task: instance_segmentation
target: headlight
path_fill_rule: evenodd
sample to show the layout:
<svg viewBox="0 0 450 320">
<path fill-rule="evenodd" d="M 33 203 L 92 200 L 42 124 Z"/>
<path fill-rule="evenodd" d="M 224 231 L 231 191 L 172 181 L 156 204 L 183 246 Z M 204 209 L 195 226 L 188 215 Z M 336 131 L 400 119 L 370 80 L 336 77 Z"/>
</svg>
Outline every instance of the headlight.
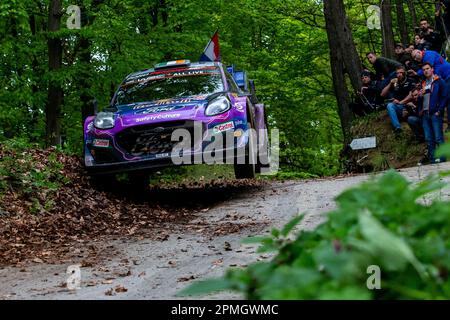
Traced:
<svg viewBox="0 0 450 320">
<path fill-rule="evenodd" d="M 113 128 L 115 124 L 114 121 L 114 114 L 110 112 L 101 112 L 99 113 L 98 113 L 94 121 L 94 126 L 99 129 L 109 129 Z"/>
<path fill-rule="evenodd" d="M 223 113 L 227 111 L 231 108 L 231 104 L 227 98 L 222 96 L 215 99 L 210 102 L 207 107 L 205 113 L 208 116 L 214 116 Z"/>
</svg>

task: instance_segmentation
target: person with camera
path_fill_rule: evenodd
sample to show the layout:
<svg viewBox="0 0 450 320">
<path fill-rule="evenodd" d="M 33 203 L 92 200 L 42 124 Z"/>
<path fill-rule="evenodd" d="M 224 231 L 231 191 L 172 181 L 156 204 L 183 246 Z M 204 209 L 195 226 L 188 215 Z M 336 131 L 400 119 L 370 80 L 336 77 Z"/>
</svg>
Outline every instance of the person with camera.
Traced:
<svg viewBox="0 0 450 320">
<path fill-rule="evenodd" d="M 361 74 L 362 88 L 357 92 L 357 96 L 354 102 L 350 103 L 350 107 L 354 114 L 358 116 L 364 116 L 371 113 L 381 109 L 383 105 L 383 101 L 380 95 L 381 90 L 379 81 L 373 80 L 370 71 L 364 70 Z"/>
<path fill-rule="evenodd" d="M 436 0 L 436 9 L 435 13 L 437 24 L 443 31 L 443 36 L 444 34 L 447 39 L 449 37 L 450 29 L 450 16 L 449 12 L 450 6 L 450 0 Z"/>
<path fill-rule="evenodd" d="M 430 49 L 430 50 L 440 52 L 442 48 L 442 42 L 443 42 L 440 34 L 434 31 L 430 26 L 427 20 L 428 19 L 421 19 L 420 22 L 420 28 L 416 28 L 416 33 L 417 33 L 422 36 L 425 41 L 431 44 Z"/>
<path fill-rule="evenodd" d="M 381 93 L 381 96 L 386 98 L 392 96 L 392 100 L 387 106 L 387 111 L 390 118 L 393 129 L 396 135 L 400 134 L 402 131 L 400 122 L 399 118 L 402 119 L 404 115 L 405 106 L 408 101 L 409 94 L 413 90 L 416 85 L 416 82 L 413 78 L 407 77 L 405 68 L 404 66 L 400 66 L 396 68 L 396 77 L 391 80 L 388 85 L 385 86 Z"/>
<path fill-rule="evenodd" d="M 405 104 L 405 108 L 403 110 L 403 118 L 407 119 L 408 124 L 414 134 L 415 138 L 418 143 L 422 143 L 425 141 L 422 123 L 422 119 L 420 118 L 418 104 L 419 100 L 418 100 L 421 90 L 421 84 L 417 84 L 414 88 L 409 94 L 409 96 L 404 100 Z"/>
<path fill-rule="evenodd" d="M 448 99 L 448 91 L 445 82 L 437 75 L 435 75 L 433 67 L 430 63 L 424 63 L 422 66 L 422 71 L 425 78 L 421 84 L 421 91 L 418 100 L 419 110 L 419 114 L 421 118 L 428 150 L 428 160 L 432 163 L 447 161 L 444 157 L 437 160 L 435 158 L 435 151 L 436 147 L 444 143 L 443 122 L 443 115 Z"/>
</svg>

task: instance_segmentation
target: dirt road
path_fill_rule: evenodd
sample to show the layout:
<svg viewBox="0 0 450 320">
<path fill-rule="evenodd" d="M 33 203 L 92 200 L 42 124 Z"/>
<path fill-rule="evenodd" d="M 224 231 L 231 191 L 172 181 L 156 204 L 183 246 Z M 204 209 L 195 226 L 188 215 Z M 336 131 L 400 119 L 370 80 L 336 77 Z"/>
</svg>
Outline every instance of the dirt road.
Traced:
<svg viewBox="0 0 450 320">
<path fill-rule="evenodd" d="M 260 235 L 270 231 L 271 227 L 280 227 L 299 212 L 305 212 L 306 216 L 300 228 L 313 229 L 325 219 L 324 214 L 335 206 L 333 198 L 344 190 L 368 179 L 368 174 L 348 177 L 301 181 L 279 182 L 271 183 L 261 188 L 241 188 L 234 190 L 220 189 L 207 193 L 208 198 L 216 195 L 217 201 L 211 201 L 211 206 L 198 211 L 195 219 L 185 223 L 166 225 L 160 227 L 157 238 L 136 237 L 123 239 L 107 239 L 94 243 L 81 242 L 74 248 L 72 257 L 57 265 L 48 265 L 37 261 L 28 263 L 21 267 L 8 267 L 0 270 L 0 299 L 175 299 L 178 292 L 193 281 L 221 275 L 229 266 L 244 266 L 260 259 L 268 259 L 268 256 L 255 253 L 255 247 L 240 244 L 240 240 L 250 235 Z M 450 164 L 443 164 L 399 171 L 413 181 L 417 181 L 432 172 L 450 170 Z M 81 264 L 81 288 L 73 291 L 67 289 L 66 282 L 69 275 L 66 272 L 69 265 Z M 102 248 L 101 257 L 93 262 L 85 259 L 92 245 Z M 236 299 L 241 298 L 232 292 L 202 297 L 208 299 L 213 298 Z M 198 190 L 196 194 L 190 195 L 191 200 L 201 201 L 204 190 Z M 175 193 L 171 201 L 177 202 Z"/>
</svg>

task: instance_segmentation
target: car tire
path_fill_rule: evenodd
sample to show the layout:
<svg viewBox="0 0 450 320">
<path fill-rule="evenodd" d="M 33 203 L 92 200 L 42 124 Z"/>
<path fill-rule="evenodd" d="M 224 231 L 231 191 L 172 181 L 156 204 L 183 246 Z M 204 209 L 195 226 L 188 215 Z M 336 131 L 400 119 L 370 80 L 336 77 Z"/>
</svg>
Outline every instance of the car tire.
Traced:
<svg viewBox="0 0 450 320">
<path fill-rule="evenodd" d="M 237 157 L 234 164 L 234 171 L 236 179 L 254 179 L 256 175 L 256 166 L 257 166 L 255 157 L 257 157 L 256 153 L 253 151 L 257 146 L 255 138 L 252 134 L 249 134 L 249 142 L 246 144 L 244 153 L 245 155 L 245 163 L 242 165 Z M 252 128 L 251 124 L 248 122 L 248 128 Z"/>
<path fill-rule="evenodd" d="M 258 160 L 256 168 L 256 172 L 261 174 L 263 170 L 271 167 L 270 162 L 271 164 L 271 151 L 269 143 L 269 138 L 268 134 L 267 125 L 266 126 L 265 131 L 263 137 L 258 137 L 258 139 L 262 138 L 264 140 L 261 142 L 258 141 L 258 154 L 257 158 Z M 261 144 L 263 146 L 265 150 L 259 149 Z M 262 154 L 263 150 L 265 153 L 266 154 Z"/>
</svg>

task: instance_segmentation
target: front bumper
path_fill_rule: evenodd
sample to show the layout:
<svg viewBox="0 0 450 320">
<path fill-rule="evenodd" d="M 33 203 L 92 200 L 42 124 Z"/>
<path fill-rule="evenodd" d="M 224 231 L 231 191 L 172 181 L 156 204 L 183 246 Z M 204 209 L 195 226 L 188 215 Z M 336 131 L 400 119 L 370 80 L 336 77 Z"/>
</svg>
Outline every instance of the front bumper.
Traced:
<svg viewBox="0 0 450 320">
<path fill-rule="evenodd" d="M 98 174 L 117 173 L 180 165 L 205 164 L 233 164 L 236 158 L 242 157 L 245 152 L 245 148 L 249 140 L 249 134 L 246 130 L 246 126 L 235 126 L 232 131 L 227 129 L 223 132 L 216 133 L 203 123 L 198 129 L 197 136 L 194 132 L 193 126 L 181 127 L 188 134 L 192 134 L 184 147 L 177 146 L 179 140 L 172 142 L 172 134 L 174 128 L 180 129 L 179 122 L 176 127 L 167 122 L 165 131 L 158 127 L 151 127 L 147 130 L 133 129 L 130 136 L 123 138 L 123 130 L 112 136 L 106 132 L 100 132 L 88 137 L 85 142 L 84 162 L 86 170 L 91 174 Z M 97 145 L 97 141 L 102 141 L 102 145 Z M 158 132 L 154 133 L 157 128 Z"/>
<path fill-rule="evenodd" d="M 105 174 L 124 173 L 133 171 L 148 170 L 173 166 L 185 165 L 208 164 L 233 164 L 238 158 L 244 154 L 245 144 L 244 142 L 244 146 L 220 149 L 213 152 L 206 151 L 181 155 L 163 157 L 164 158 L 152 159 L 142 159 L 138 160 L 117 162 L 97 164 L 95 162 L 91 162 L 92 158 L 89 154 L 85 156 L 85 168 L 90 175 Z M 207 161 L 204 159 L 210 159 L 215 158 L 218 160 L 213 162 Z M 221 154 L 224 156 L 217 158 L 217 154 Z"/>
</svg>

